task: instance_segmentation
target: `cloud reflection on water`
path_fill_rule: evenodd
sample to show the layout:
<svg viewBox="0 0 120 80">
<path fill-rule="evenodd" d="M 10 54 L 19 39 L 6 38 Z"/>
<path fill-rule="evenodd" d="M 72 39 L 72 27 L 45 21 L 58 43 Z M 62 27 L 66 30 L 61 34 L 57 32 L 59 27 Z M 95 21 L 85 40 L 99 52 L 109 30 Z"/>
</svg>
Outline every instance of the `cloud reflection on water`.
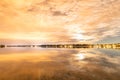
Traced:
<svg viewBox="0 0 120 80">
<path fill-rule="evenodd" d="M 58 50 L 53 49 L 49 49 L 47 50 L 40 50 L 26 51 L 19 53 L 18 54 L 16 50 L 16 53 L 11 52 L 6 54 L 1 52 L 3 54 L 0 54 L 0 79 L 9 80 L 50 80 L 82 80 L 80 79 L 87 80 L 102 80 L 100 79 L 107 80 L 119 80 L 120 72 L 120 56 L 118 56 L 110 57 L 109 54 L 113 53 L 111 52 L 106 54 L 104 50 L 104 52 L 98 50 L 88 49 L 77 49 L 73 50 L 65 49 Z M 112 50 L 115 54 L 119 54 L 115 52 L 117 51 Z"/>
</svg>

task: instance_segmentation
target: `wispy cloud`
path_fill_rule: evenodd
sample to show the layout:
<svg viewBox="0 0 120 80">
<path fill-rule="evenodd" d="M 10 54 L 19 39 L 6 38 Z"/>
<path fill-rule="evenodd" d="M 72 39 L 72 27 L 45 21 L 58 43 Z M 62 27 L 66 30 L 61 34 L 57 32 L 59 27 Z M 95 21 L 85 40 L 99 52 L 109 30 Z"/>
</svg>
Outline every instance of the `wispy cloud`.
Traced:
<svg viewBox="0 0 120 80">
<path fill-rule="evenodd" d="M 44 1 L 44 0 L 41 1 L 37 0 L 28 0 L 30 1 L 22 0 L 19 1 L 15 0 L 10 0 L 12 1 L 6 0 L 2 0 L 0 3 L 0 39 L 8 38 L 9 39 L 30 39 L 45 40 L 49 41 L 53 40 L 70 41 L 81 41 L 85 40 L 86 41 L 95 42 L 101 40 L 102 40 L 107 37 L 119 36 L 120 34 L 120 22 L 119 24 L 120 18 L 120 1 L 118 0 L 113 1 L 99 0 L 79 0 L 81 1 L 73 0 L 62 0 L 64 1 L 59 0 L 55 1 L 55 0 Z"/>
</svg>

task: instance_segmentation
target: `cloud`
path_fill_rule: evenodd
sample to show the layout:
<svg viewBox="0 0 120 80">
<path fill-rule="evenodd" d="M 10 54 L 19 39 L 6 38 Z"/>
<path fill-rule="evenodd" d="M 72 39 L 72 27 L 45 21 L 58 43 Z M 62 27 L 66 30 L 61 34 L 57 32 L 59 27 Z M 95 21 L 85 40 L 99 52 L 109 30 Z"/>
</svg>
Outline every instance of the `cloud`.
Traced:
<svg viewBox="0 0 120 80">
<path fill-rule="evenodd" d="M 49 41 L 54 40 L 70 41 L 77 42 L 85 40 L 87 43 L 87 41 L 94 42 L 102 40 L 107 37 L 119 36 L 120 32 L 119 30 L 120 28 L 120 22 L 119 24 L 120 18 L 120 1 L 118 0 L 114 1 L 98 0 L 79 0 L 81 1 L 73 0 L 62 0 L 64 1 L 58 0 L 51 0 L 47 1 L 43 0 L 28 0 L 30 1 L 22 0 L 18 1 L 14 0 L 8 1 L 10 0 L 2 0 L 0 3 L 0 39 L 6 38 L 13 39 L 11 38 L 22 39 L 41 39 Z M 10 37 L 5 37 L 8 36 Z"/>
</svg>

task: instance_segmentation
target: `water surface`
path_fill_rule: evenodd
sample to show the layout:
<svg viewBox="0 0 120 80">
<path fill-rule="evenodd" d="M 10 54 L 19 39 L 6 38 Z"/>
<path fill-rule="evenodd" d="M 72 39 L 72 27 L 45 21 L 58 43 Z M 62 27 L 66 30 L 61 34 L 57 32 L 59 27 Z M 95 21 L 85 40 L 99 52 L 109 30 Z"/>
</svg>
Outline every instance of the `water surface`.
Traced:
<svg viewBox="0 0 120 80">
<path fill-rule="evenodd" d="M 36 49 L 31 49 L 27 48 L 25 49 L 13 48 L 9 49 L 5 48 L 7 49 L 0 49 L 0 80 L 119 80 L 120 72 L 120 52 L 119 50 L 101 49 Z"/>
</svg>

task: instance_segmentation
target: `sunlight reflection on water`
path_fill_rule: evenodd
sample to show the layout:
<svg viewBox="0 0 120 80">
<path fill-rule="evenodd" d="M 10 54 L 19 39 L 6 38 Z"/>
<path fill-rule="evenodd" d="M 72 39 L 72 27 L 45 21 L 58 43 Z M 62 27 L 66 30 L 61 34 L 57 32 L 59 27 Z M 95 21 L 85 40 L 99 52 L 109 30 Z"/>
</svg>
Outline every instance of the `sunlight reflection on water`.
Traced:
<svg viewBox="0 0 120 80">
<path fill-rule="evenodd" d="M 85 59 L 85 54 L 79 53 L 77 54 L 76 55 L 76 59 L 82 60 Z"/>
<path fill-rule="evenodd" d="M 69 49 L 42 49 L 28 50 L 30 49 L 24 50 L 20 49 L 16 50 L 11 50 L 7 49 L 5 50 L 1 50 L 0 53 L 0 80 L 42 80 L 82 80 L 80 79 L 87 80 L 110 80 L 119 80 L 120 72 L 120 56 L 118 55 L 120 51 L 118 50 L 103 50 L 85 49 L 73 49 L 75 50 Z M 111 55 L 113 56 L 110 56 Z M 12 75 L 9 75 L 10 74 Z"/>
</svg>

